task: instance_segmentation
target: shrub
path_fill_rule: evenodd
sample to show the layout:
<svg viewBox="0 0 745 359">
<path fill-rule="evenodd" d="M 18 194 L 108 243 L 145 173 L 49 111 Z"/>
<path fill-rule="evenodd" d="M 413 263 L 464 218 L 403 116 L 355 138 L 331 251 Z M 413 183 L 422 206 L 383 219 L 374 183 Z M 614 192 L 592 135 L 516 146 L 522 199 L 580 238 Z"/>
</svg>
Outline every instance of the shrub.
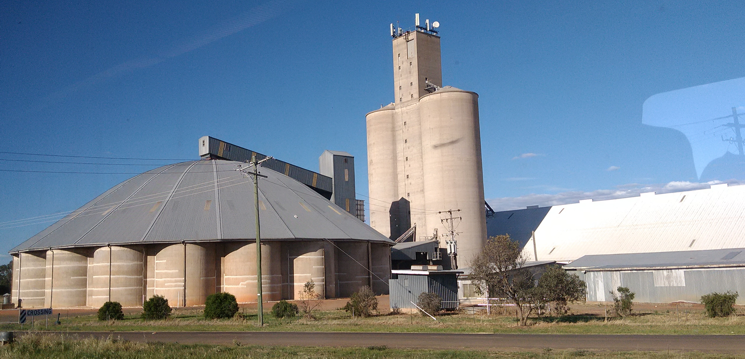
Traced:
<svg viewBox="0 0 745 359">
<path fill-rule="evenodd" d="M 701 301 L 705 306 L 707 316 L 712 317 L 724 317 L 729 316 L 735 312 L 734 304 L 739 296 L 737 292 L 733 293 L 729 292 L 723 293 L 718 293 L 716 292 L 705 295 L 701 297 Z"/>
<path fill-rule="evenodd" d="M 299 311 L 297 305 L 290 303 L 285 300 L 281 300 L 272 307 L 272 315 L 277 318 L 285 318 L 283 317 L 291 318 L 295 316 Z"/>
<path fill-rule="evenodd" d="M 613 307 L 615 315 L 623 317 L 630 314 L 632 310 L 633 302 L 634 296 L 635 298 L 635 293 L 631 292 L 629 288 L 619 286 L 617 289 L 619 296 L 615 296 L 617 295 L 611 291 L 610 293 L 612 294 L 614 302 L 614 307 Z"/>
<path fill-rule="evenodd" d="M 142 319 L 166 319 L 171 313 L 172 309 L 168 304 L 168 300 L 163 297 L 164 296 L 156 295 L 144 302 L 143 308 Z"/>
<path fill-rule="evenodd" d="M 209 319 L 232 318 L 238 310 L 238 305 L 235 296 L 229 293 L 215 293 L 207 297 L 204 313 L 205 318 Z"/>
<path fill-rule="evenodd" d="M 427 313 L 433 316 L 437 315 L 441 308 L 441 298 L 438 294 L 432 293 L 421 293 L 418 298 L 418 301 L 417 305 L 421 308 L 420 311 L 422 316 L 427 316 L 426 312 Z"/>
<path fill-rule="evenodd" d="M 315 291 L 315 284 L 312 279 L 304 284 L 303 290 L 298 292 L 299 297 L 300 301 L 300 306 L 303 313 L 306 318 L 310 319 L 314 319 L 313 312 L 320 304 L 321 294 Z"/>
<path fill-rule="evenodd" d="M 98 311 L 98 320 L 123 320 L 124 316 L 120 302 L 107 302 L 102 305 Z"/>
<path fill-rule="evenodd" d="M 348 312 L 350 312 L 354 315 L 358 315 L 364 317 L 372 316 L 373 312 L 378 310 L 377 309 L 378 302 L 372 289 L 368 286 L 362 286 L 359 290 L 351 295 L 350 300 L 345 306 L 344 309 Z"/>
</svg>

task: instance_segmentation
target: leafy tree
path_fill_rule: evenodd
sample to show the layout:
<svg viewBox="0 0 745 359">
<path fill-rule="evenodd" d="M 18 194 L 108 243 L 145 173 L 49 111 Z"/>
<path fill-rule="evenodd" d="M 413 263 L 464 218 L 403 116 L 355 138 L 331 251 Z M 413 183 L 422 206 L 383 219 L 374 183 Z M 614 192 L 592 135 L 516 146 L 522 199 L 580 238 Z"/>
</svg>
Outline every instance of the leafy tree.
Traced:
<svg viewBox="0 0 745 359">
<path fill-rule="evenodd" d="M 344 308 L 347 312 L 351 312 L 355 315 L 358 315 L 362 317 L 368 317 L 373 315 L 373 312 L 377 311 L 378 302 L 372 289 L 368 286 L 361 286 L 357 292 L 353 293 Z"/>
<path fill-rule="evenodd" d="M 612 291 L 609 292 L 613 297 L 614 303 L 614 307 L 613 307 L 615 315 L 618 316 L 623 317 L 630 314 L 632 310 L 633 302 L 634 296 L 635 298 L 635 293 L 631 292 L 629 288 L 620 286 L 616 289 L 619 294 L 618 296 Z"/>
<path fill-rule="evenodd" d="M 315 284 L 312 279 L 304 284 L 303 290 L 299 291 L 300 306 L 306 318 L 310 319 L 314 318 L 312 313 L 320 304 L 321 294 L 315 291 Z"/>
<path fill-rule="evenodd" d="M 506 234 L 488 238 L 486 245 L 472 263 L 472 271 L 470 277 L 476 284 L 477 291 L 481 293 L 487 293 L 491 296 L 503 296 L 516 305 L 521 326 L 527 324 L 527 320 L 532 311 L 537 307 L 532 304 L 540 301 L 542 297 L 536 288 L 533 273 L 524 267 L 526 260 L 522 255 L 518 243 L 514 241 Z"/>
<path fill-rule="evenodd" d="M 417 305 L 425 311 L 420 313 L 422 316 L 426 316 L 425 312 L 433 316 L 437 316 L 441 309 L 441 305 L 442 299 L 437 293 L 433 293 L 424 292 L 419 295 Z"/>
<path fill-rule="evenodd" d="M 143 308 L 142 319 L 165 319 L 171 314 L 172 310 L 168 303 L 168 300 L 163 297 L 164 296 L 156 295 L 144 302 Z"/>
<path fill-rule="evenodd" d="M 235 296 L 229 293 L 215 293 L 208 296 L 207 298 L 204 313 L 206 319 L 232 318 L 238 310 L 238 305 Z"/>
<path fill-rule="evenodd" d="M 541 300 L 552 305 L 555 313 L 562 315 L 568 313 L 568 303 L 584 300 L 586 295 L 586 283 L 580 279 L 577 275 L 567 273 L 565 270 L 558 266 L 551 266 L 542 274 L 538 281 L 537 289 Z"/>
<path fill-rule="evenodd" d="M 12 277 L 13 259 L 9 263 L 5 265 L 0 265 L 0 295 L 10 293 L 11 287 Z"/>
<path fill-rule="evenodd" d="M 290 303 L 285 300 L 281 300 L 275 304 L 272 308 L 272 315 L 277 318 L 283 318 L 285 317 L 290 318 L 294 317 L 298 312 L 298 306 L 294 304 Z"/>
<path fill-rule="evenodd" d="M 102 305 L 98 311 L 97 316 L 99 321 L 110 320 L 123 320 L 124 316 L 120 302 L 107 302 Z"/>
<path fill-rule="evenodd" d="M 725 293 L 718 293 L 716 292 L 705 295 L 701 297 L 701 301 L 705 306 L 707 316 L 712 317 L 724 317 L 729 316 L 735 312 L 734 304 L 739 295 L 737 292 L 733 293 L 729 291 Z"/>
</svg>

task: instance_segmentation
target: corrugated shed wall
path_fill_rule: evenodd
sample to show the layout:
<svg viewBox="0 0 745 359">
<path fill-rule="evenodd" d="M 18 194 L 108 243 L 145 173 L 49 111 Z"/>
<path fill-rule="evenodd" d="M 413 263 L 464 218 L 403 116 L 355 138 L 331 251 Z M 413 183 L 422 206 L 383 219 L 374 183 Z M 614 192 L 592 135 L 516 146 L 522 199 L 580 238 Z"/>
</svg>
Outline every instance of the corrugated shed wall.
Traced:
<svg viewBox="0 0 745 359">
<path fill-rule="evenodd" d="M 398 274 L 396 279 L 390 279 L 390 304 L 391 308 L 416 308 L 412 303 L 417 303 L 420 294 L 429 292 L 438 294 L 442 300 L 442 309 L 456 309 L 458 305 L 457 291 L 458 292 L 456 275 L 416 275 Z"/>
<path fill-rule="evenodd" d="M 618 286 L 628 287 L 635 295 L 635 302 L 666 303 L 681 301 L 700 302 L 700 296 L 714 292 L 732 292 L 745 293 L 745 268 L 712 268 L 708 269 L 681 269 L 630 271 L 588 271 L 580 276 L 587 282 L 587 301 L 613 301 L 611 291 L 615 291 Z M 745 304 L 745 296 L 740 296 L 736 304 Z"/>
</svg>

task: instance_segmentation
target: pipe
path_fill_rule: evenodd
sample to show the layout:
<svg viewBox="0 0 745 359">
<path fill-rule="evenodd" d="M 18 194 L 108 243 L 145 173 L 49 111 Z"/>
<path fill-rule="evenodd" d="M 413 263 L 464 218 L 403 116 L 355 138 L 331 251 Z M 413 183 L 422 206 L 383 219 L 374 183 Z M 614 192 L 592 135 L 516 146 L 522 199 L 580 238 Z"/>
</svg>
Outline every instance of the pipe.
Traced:
<svg viewBox="0 0 745 359">
<path fill-rule="evenodd" d="M 183 290 L 183 307 L 186 307 L 186 293 L 187 263 L 187 257 L 186 242 L 182 241 L 184 252 L 184 256 L 183 260 L 184 266 Z"/>
<path fill-rule="evenodd" d="M 51 272 L 50 283 L 50 308 L 54 307 L 53 306 L 53 296 L 54 276 L 54 264 L 55 254 L 52 248 L 50 246 L 49 250 L 52 254 Z"/>
<path fill-rule="evenodd" d="M 22 253 L 19 252 L 19 264 L 18 269 L 19 267 L 18 282 L 18 288 L 17 299 L 18 301 L 17 306 L 20 308 L 22 304 L 21 299 L 21 286 L 22 266 Z"/>
<path fill-rule="evenodd" d="M 107 244 L 107 245 L 109 253 L 109 266 L 108 287 L 108 299 L 107 301 L 111 302 L 111 289 L 112 269 L 112 252 L 111 243 Z"/>
</svg>

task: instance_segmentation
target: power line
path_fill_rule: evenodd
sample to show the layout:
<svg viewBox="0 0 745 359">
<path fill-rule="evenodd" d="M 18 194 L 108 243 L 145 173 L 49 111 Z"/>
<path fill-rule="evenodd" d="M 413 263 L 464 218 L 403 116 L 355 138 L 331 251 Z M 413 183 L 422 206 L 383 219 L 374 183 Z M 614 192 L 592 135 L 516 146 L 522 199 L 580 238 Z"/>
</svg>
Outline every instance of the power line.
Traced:
<svg viewBox="0 0 745 359">
<path fill-rule="evenodd" d="M 70 155 L 49 154 L 37 153 L 16 152 L 4 151 L 0 151 L 0 154 L 22 155 L 33 156 L 51 157 L 74 158 L 101 159 L 120 160 L 133 160 L 156 161 L 188 161 L 193 159 L 189 159 L 159 158 L 151 158 L 129 157 L 118 157 L 96 156 Z"/>
<path fill-rule="evenodd" d="M 28 159 L 4 159 L 0 158 L 0 161 L 7 162 L 41 163 L 50 164 L 65 164 L 88 165 L 116 166 L 153 166 L 158 164 L 148 163 L 116 163 L 94 162 L 82 162 L 60 161 L 32 160 Z"/>
</svg>

